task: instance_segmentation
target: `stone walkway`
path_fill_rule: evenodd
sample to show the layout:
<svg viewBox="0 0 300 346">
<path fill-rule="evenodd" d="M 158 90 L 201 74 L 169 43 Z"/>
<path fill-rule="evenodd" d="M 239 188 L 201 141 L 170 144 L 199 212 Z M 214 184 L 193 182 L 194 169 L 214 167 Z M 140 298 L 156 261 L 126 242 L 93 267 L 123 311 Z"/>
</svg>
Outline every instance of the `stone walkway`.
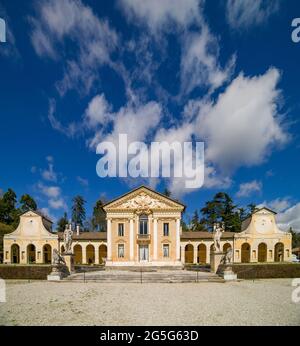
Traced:
<svg viewBox="0 0 300 346">
<path fill-rule="evenodd" d="M 191 325 L 300 325 L 300 303 L 296 304 L 291 299 L 294 288 L 291 279 L 270 280 L 246 281 L 227 283 L 216 283 L 204 282 L 200 284 L 192 283 L 157 284 L 72 282 L 63 281 L 58 283 L 50 282 L 7 282 L 7 303 L 0 303 L 0 325 L 119 325 L 142 325 L 146 326 Z"/>
</svg>

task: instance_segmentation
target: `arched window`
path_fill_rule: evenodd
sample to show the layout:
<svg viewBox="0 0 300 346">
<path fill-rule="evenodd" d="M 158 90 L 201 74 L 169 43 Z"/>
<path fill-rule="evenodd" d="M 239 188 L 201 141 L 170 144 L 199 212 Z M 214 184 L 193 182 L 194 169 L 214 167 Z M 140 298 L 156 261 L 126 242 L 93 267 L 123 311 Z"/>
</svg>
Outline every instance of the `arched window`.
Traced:
<svg viewBox="0 0 300 346">
<path fill-rule="evenodd" d="M 37 262 L 36 261 L 36 249 L 34 245 L 33 244 L 29 244 L 27 247 L 27 260 L 29 264 Z"/>
<path fill-rule="evenodd" d="M 51 264 L 52 259 L 50 258 L 52 257 L 51 254 L 51 246 L 49 244 L 45 244 L 43 248 L 43 262 L 46 264 Z"/>
<path fill-rule="evenodd" d="M 76 244 L 73 249 L 74 255 L 74 260 L 75 264 L 82 264 L 82 249 L 81 245 L 77 244 Z"/>
<path fill-rule="evenodd" d="M 95 262 L 95 250 L 94 246 L 90 244 L 86 248 L 86 256 L 87 264 L 94 264 Z"/>
<path fill-rule="evenodd" d="M 194 248 L 192 244 L 187 244 L 185 248 L 185 263 L 189 263 L 192 264 L 194 259 Z"/>
<path fill-rule="evenodd" d="M 258 262 L 266 262 L 267 260 L 267 245 L 264 243 L 260 243 L 258 247 Z"/>
<path fill-rule="evenodd" d="M 282 243 L 277 243 L 275 246 L 275 262 L 283 262 L 284 260 L 284 244 Z"/>
<path fill-rule="evenodd" d="M 206 262 L 206 245 L 204 244 L 199 244 L 198 249 L 198 263 L 200 263 L 205 264 Z"/>
<path fill-rule="evenodd" d="M 144 235 L 148 234 L 148 216 L 144 214 L 142 215 L 140 215 L 139 222 L 139 234 Z"/>
<path fill-rule="evenodd" d="M 103 244 L 104 245 L 100 245 L 99 250 L 99 258 L 100 264 L 101 264 L 105 263 L 107 256 L 107 246 Z"/>
<path fill-rule="evenodd" d="M 250 252 L 251 248 L 249 244 L 248 243 L 244 243 L 243 245 L 242 243 L 241 252 L 241 262 L 244 263 L 249 263 L 250 261 Z"/>
<path fill-rule="evenodd" d="M 13 244 L 11 247 L 11 263 L 14 264 L 20 263 L 20 249 L 18 245 L 17 244 Z"/>
</svg>

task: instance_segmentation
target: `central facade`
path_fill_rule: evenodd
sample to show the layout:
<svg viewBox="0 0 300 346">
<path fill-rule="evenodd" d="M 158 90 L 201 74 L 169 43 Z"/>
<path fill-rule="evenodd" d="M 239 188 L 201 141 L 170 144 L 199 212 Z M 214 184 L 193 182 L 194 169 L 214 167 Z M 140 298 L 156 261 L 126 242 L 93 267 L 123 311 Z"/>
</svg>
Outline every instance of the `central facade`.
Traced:
<svg viewBox="0 0 300 346">
<path fill-rule="evenodd" d="M 155 266 L 182 266 L 180 246 L 181 227 L 180 222 L 185 206 L 177 201 L 156 192 L 146 187 L 142 186 L 105 205 L 104 209 L 107 214 L 107 253 L 106 266 L 140 266 L 141 264 Z"/>
</svg>

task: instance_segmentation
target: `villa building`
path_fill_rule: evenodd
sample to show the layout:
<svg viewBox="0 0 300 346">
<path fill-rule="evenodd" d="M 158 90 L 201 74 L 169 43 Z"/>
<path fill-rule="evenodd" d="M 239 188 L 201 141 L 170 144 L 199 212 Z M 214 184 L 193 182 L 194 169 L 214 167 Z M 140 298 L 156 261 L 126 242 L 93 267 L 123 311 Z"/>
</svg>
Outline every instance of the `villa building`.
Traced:
<svg viewBox="0 0 300 346">
<path fill-rule="evenodd" d="M 181 223 L 182 216 L 185 206 L 178 201 L 157 192 L 147 187 L 142 186 L 108 203 L 104 207 L 107 217 L 107 232 L 81 232 L 78 228 L 74 233 L 72 246 L 75 264 L 104 264 L 109 267 L 150 265 L 155 266 L 181 267 L 185 263 L 193 263 L 210 264 L 210 254 L 213 248 L 213 234 L 209 232 L 182 232 Z M 291 240 L 291 233 L 281 231 L 277 226 L 275 218 L 276 213 L 267 208 L 261 208 L 255 212 L 243 222 L 241 232 L 235 233 L 225 231 L 221 238 L 221 246 L 224 252 L 231 246 L 233 253 L 233 262 L 238 263 L 275 262 L 290 262 L 292 258 Z M 56 233 L 51 230 L 51 221 L 40 213 L 33 211 L 29 211 L 21 215 L 19 225 L 15 231 L 4 236 L 4 263 L 11 264 L 19 263 L 23 264 L 32 263 L 51 263 L 53 249 L 64 252 L 63 233 Z"/>
</svg>

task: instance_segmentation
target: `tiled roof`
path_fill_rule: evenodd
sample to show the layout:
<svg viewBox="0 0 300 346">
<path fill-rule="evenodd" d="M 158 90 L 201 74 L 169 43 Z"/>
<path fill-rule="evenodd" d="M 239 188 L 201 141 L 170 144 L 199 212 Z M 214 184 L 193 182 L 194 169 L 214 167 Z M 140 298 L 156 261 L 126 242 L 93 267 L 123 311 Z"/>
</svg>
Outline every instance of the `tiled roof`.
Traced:
<svg viewBox="0 0 300 346">
<path fill-rule="evenodd" d="M 107 233 L 105 232 L 80 232 L 80 234 L 78 235 L 74 232 L 73 236 L 73 240 L 106 240 L 107 238 Z M 59 232 L 57 233 L 60 240 L 63 240 L 63 232 Z"/>
<path fill-rule="evenodd" d="M 186 232 L 182 232 L 181 237 L 181 239 L 213 239 L 213 233 L 209 232 L 195 232 L 190 231 Z M 233 238 L 235 233 L 233 232 L 225 232 L 223 233 L 222 234 L 221 239 L 231 239 Z"/>
</svg>

